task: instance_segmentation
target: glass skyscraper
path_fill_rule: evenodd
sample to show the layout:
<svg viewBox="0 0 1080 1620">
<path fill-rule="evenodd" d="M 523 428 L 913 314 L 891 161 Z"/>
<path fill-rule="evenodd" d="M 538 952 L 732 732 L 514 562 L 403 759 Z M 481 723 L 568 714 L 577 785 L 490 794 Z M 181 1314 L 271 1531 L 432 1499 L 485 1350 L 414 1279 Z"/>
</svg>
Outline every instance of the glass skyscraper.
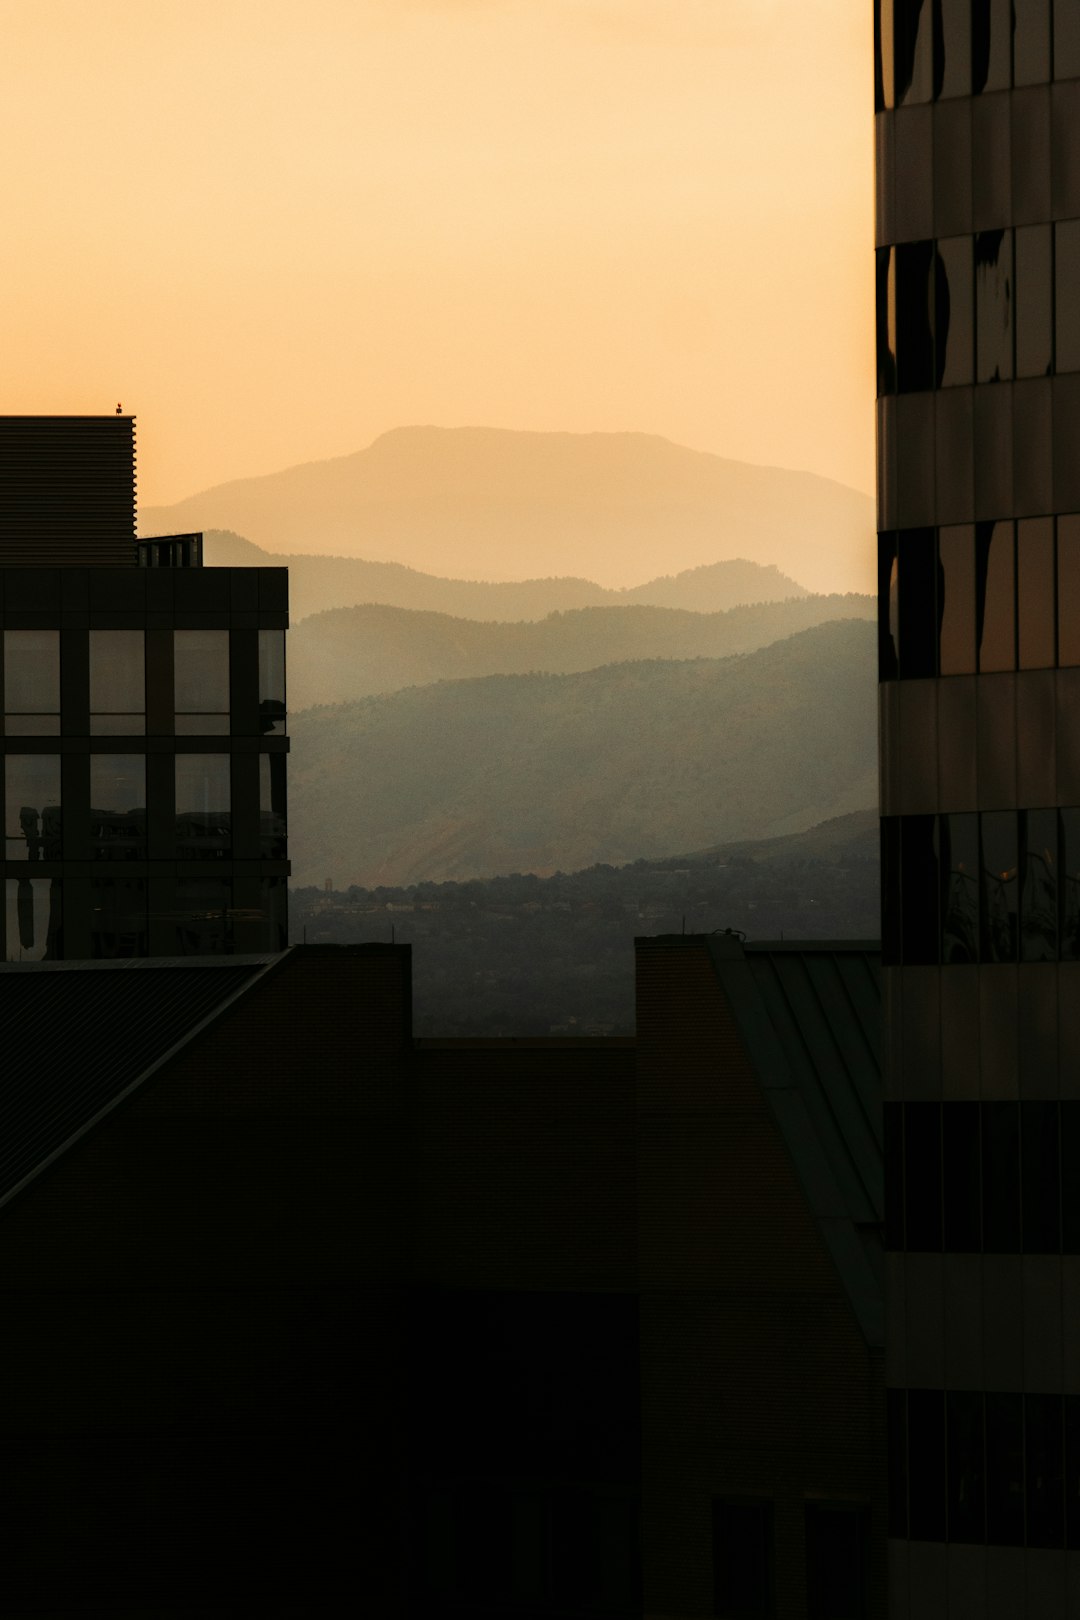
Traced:
<svg viewBox="0 0 1080 1620">
<path fill-rule="evenodd" d="M 1058 0 L 878 0 L 876 23 L 876 175 L 881 778 L 886 1025 L 890 1615 L 910 1620 L 989 1615 L 1053 1618 L 1080 1612 L 1080 2 Z"/>
</svg>

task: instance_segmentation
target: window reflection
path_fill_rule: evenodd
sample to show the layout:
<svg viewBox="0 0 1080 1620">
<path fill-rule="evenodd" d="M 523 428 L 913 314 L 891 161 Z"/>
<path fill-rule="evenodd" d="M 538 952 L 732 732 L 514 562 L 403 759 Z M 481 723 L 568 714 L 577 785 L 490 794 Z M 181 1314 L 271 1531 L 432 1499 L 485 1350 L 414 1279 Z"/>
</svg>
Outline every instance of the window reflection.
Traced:
<svg viewBox="0 0 1080 1620">
<path fill-rule="evenodd" d="M 225 630 L 178 630 L 174 632 L 176 730 L 178 734 L 227 734 L 229 730 L 230 692 L 229 659 L 229 632 Z"/>
<path fill-rule="evenodd" d="M 928 0 L 894 0 L 894 92 L 896 105 L 930 102 L 933 93 L 932 70 L 932 7 Z"/>
<path fill-rule="evenodd" d="M 894 66 L 893 45 L 894 41 L 893 0 L 875 0 L 874 16 L 875 70 L 875 110 L 880 111 L 894 106 Z"/>
<path fill-rule="evenodd" d="M 899 647 L 901 672 L 905 678 L 933 676 L 936 672 L 937 630 L 936 602 L 937 562 L 935 533 L 933 529 L 912 529 L 898 535 L 899 625 Z"/>
<path fill-rule="evenodd" d="M 143 880 L 109 879 L 93 881 L 91 887 L 91 957 L 97 959 L 120 959 L 142 957 L 148 955 L 148 930 L 146 884 Z"/>
<path fill-rule="evenodd" d="M 1012 0 L 971 0 L 971 19 L 972 91 L 976 93 L 1010 88 L 1011 70 Z"/>
<path fill-rule="evenodd" d="M 224 879 L 178 879 L 176 886 L 176 950 L 179 955 L 216 955 L 231 953 L 233 942 L 233 921 L 231 883 Z"/>
<path fill-rule="evenodd" d="M 976 276 L 976 381 L 988 382 L 1011 378 L 1013 371 L 1013 307 L 1012 234 L 1005 230 L 980 232 L 974 239 L 974 260 Z"/>
<path fill-rule="evenodd" d="M 226 858 L 231 850 L 231 781 L 230 758 L 228 754 L 192 754 L 176 754 L 175 763 L 176 803 L 176 853 L 183 858 L 210 860 Z"/>
<path fill-rule="evenodd" d="M 90 630 L 89 635 L 90 734 L 119 734 L 136 735 L 145 733 L 145 661 L 144 632 L 140 630 Z"/>
<path fill-rule="evenodd" d="M 92 857 L 98 859 L 142 859 L 146 851 L 146 779 L 145 756 L 138 754 L 115 755 L 93 754 L 90 758 L 90 843 Z"/>
<path fill-rule="evenodd" d="M 898 597 L 897 542 L 895 533 L 881 532 L 878 538 L 878 602 L 879 624 L 879 678 L 883 681 L 896 679 L 899 673 L 898 658 Z"/>
<path fill-rule="evenodd" d="M 936 71 L 939 85 L 938 95 L 948 98 L 966 96 L 971 93 L 971 31 L 970 0 L 936 0 L 935 24 L 938 36 L 940 58 Z"/>
<path fill-rule="evenodd" d="M 1056 79 L 1080 77 L 1080 9 L 1075 0 L 1053 0 L 1053 41 L 1054 75 Z"/>
<path fill-rule="evenodd" d="M 49 629 L 33 630 L 9 630 L 4 633 L 4 688 L 5 730 L 10 735 L 58 735 L 60 730 L 60 631 Z"/>
<path fill-rule="evenodd" d="M 6 883 L 6 959 L 11 962 L 59 959 L 62 955 L 61 916 L 61 883 L 59 879 L 7 878 Z"/>
<path fill-rule="evenodd" d="M 1024 961 L 1053 961 L 1058 953 L 1057 813 L 1052 809 L 1028 810 L 1022 817 L 1024 840 L 1021 906 L 1021 956 Z"/>
<path fill-rule="evenodd" d="M 1052 668 L 1055 662 L 1054 547 L 1053 519 L 1048 518 L 1022 520 L 1017 526 L 1017 603 L 1019 668 Z"/>
<path fill-rule="evenodd" d="M 990 962 L 1013 962 L 1017 960 L 1019 931 L 1017 825 L 1016 813 L 1012 811 L 984 812 L 981 818 L 982 873 L 982 909 L 981 950 L 982 960 Z"/>
<path fill-rule="evenodd" d="M 954 814 L 941 817 L 941 864 L 943 885 L 941 962 L 948 964 L 977 962 L 979 955 L 979 835 L 977 814 Z"/>
<path fill-rule="evenodd" d="M 1058 661 L 1063 666 L 1074 666 L 1080 664 L 1080 516 L 1061 516 L 1057 521 L 1057 589 Z"/>
<path fill-rule="evenodd" d="M 876 326 L 877 348 L 877 391 L 879 396 L 896 393 L 897 385 L 896 350 L 896 304 L 895 265 L 892 247 L 883 247 L 876 251 Z"/>
<path fill-rule="evenodd" d="M 1016 374 L 1021 377 L 1048 375 L 1052 371 L 1051 266 L 1051 228 L 1041 225 L 1019 228 L 1015 235 L 1016 273 Z"/>
<path fill-rule="evenodd" d="M 1014 532 L 1012 523 L 977 524 L 975 549 L 976 625 L 979 670 L 983 672 L 1012 670 L 1015 666 L 1015 581 Z"/>
<path fill-rule="evenodd" d="M 262 935 L 261 950 L 268 952 L 279 952 L 285 950 L 288 944 L 287 913 L 287 884 L 284 878 L 262 879 L 261 888 L 262 910 Z"/>
<path fill-rule="evenodd" d="M 1060 877 L 1061 885 L 1061 928 L 1060 953 L 1063 960 L 1080 961 L 1080 809 L 1066 808 L 1060 811 L 1061 855 Z"/>
<path fill-rule="evenodd" d="M 260 759 L 260 800 L 261 854 L 263 859 L 285 859 L 287 855 L 286 802 L 286 756 L 282 754 L 261 754 Z"/>
<path fill-rule="evenodd" d="M 974 673 L 976 665 L 975 624 L 975 555 L 974 528 L 969 525 L 941 528 L 939 535 L 939 666 L 941 675 Z"/>
<path fill-rule="evenodd" d="M 973 336 L 974 330 L 972 237 L 966 236 L 939 241 L 937 248 L 935 299 L 936 358 L 936 384 L 944 387 L 971 383 L 973 379 Z"/>
<path fill-rule="evenodd" d="M 1018 86 L 1046 83 L 1050 78 L 1050 0 L 1013 0 L 1013 83 Z"/>
<path fill-rule="evenodd" d="M 285 634 L 284 630 L 262 629 L 259 633 L 259 702 L 261 729 L 264 734 L 284 734 L 286 713 L 285 669 Z"/>
<path fill-rule="evenodd" d="M 5 779 L 6 852 L 8 860 L 57 860 L 61 858 L 60 758 L 58 754 L 10 754 L 6 756 Z"/>
<path fill-rule="evenodd" d="M 1080 265 L 1080 219 L 1059 223 L 1055 228 L 1055 253 L 1056 257 L 1055 280 L 1055 323 L 1056 367 L 1059 372 L 1080 370 Z"/>
<path fill-rule="evenodd" d="M 900 244 L 895 251 L 896 273 L 896 352 L 899 391 L 906 392 L 929 390 L 934 384 L 934 366 L 932 308 L 935 256 L 932 240 Z"/>
</svg>

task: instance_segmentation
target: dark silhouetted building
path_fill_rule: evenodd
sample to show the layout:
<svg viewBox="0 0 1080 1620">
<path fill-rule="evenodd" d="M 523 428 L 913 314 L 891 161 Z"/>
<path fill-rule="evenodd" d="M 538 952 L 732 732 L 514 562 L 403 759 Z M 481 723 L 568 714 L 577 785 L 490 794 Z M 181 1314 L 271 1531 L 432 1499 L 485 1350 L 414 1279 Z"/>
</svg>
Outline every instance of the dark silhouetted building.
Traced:
<svg viewBox="0 0 1080 1620">
<path fill-rule="evenodd" d="M 4 831 L 3 958 L 12 961 L 281 950 L 286 943 L 285 658 L 286 569 L 202 569 L 200 535 L 135 541 L 134 419 L 113 417 L 0 418 L 0 609 Z"/>
<path fill-rule="evenodd" d="M 638 1040 L 412 1041 L 409 946 L 298 947 L 275 956 L 15 965 L 0 969 L 5 1085 L 0 1091 L 0 1380 L 12 1395 L 3 1405 L 4 1613 L 320 1614 L 556 1620 L 885 1614 L 879 999 L 876 948 L 838 945 L 746 947 L 731 938 L 678 937 L 638 942 Z"/>
<path fill-rule="evenodd" d="M 904 1620 L 995 1615 L 1053 1620 L 1080 1612 L 1080 1124 L 1080 8 L 1071 0 L 880 0 L 876 15 L 878 471 L 887 1152 L 891 1615 Z"/>
</svg>

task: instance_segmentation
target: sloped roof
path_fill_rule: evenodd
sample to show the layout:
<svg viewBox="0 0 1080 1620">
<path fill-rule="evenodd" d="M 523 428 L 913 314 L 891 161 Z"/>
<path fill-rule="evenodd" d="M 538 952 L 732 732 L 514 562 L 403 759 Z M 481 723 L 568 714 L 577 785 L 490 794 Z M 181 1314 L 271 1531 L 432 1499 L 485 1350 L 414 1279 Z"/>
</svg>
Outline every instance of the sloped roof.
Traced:
<svg viewBox="0 0 1080 1620">
<path fill-rule="evenodd" d="M 868 1343 L 884 1343 L 883 1232 L 884 1189 L 882 1127 L 880 942 L 741 942 L 735 935 L 709 935 L 710 954 L 745 1046 L 793 1162 L 796 1173 Z"/>
<path fill-rule="evenodd" d="M 200 958 L 161 958 L 100 962 L 0 964 L 0 1206 L 12 1196 L 282 958 L 276 955 Z"/>
</svg>

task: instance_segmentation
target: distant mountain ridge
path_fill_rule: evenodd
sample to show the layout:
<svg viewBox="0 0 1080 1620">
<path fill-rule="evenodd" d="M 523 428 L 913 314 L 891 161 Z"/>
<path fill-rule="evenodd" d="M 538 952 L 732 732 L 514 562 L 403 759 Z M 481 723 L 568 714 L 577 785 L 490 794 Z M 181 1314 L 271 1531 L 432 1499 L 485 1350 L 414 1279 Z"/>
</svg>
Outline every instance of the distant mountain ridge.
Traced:
<svg viewBox="0 0 1080 1620">
<path fill-rule="evenodd" d="M 143 534 L 229 528 L 275 551 L 331 554 L 403 563 L 436 574 L 502 581 L 583 573 L 610 587 L 622 587 L 665 566 L 676 572 L 735 556 L 778 567 L 814 591 L 873 590 L 874 514 L 871 497 L 813 474 L 751 465 L 688 449 L 655 435 L 635 433 L 533 433 L 483 428 L 406 427 L 392 430 L 354 454 L 219 485 L 169 506 L 144 509 L 139 526 Z"/>
<path fill-rule="evenodd" d="M 824 624 L 744 656 L 714 660 L 611 664 L 583 674 L 498 676 L 415 687 L 354 703 L 293 713 L 289 846 L 297 885 L 333 880 L 340 887 L 575 869 L 669 855 L 672 849 L 698 850 L 736 839 L 775 837 L 875 804 L 877 795 L 875 666 L 876 631 L 868 622 Z"/>
<path fill-rule="evenodd" d="M 623 590 L 609 590 L 588 580 L 572 577 L 496 582 L 444 578 L 423 573 L 399 563 L 373 562 L 366 559 L 271 553 L 228 531 L 210 530 L 204 536 L 205 561 L 212 566 L 287 566 L 290 573 L 290 603 L 292 623 L 318 612 L 368 603 L 446 614 L 459 618 L 508 622 L 542 619 L 554 612 L 590 606 L 643 604 L 717 613 L 742 604 L 785 600 L 808 595 L 807 589 L 775 568 L 737 558 L 657 578 Z"/>
<path fill-rule="evenodd" d="M 289 701 L 292 708 L 351 701 L 411 685 L 497 674 L 576 673 L 610 663 L 651 659 L 715 659 L 752 651 L 818 624 L 843 619 L 873 620 L 876 606 L 872 596 L 807 596 L 783 602 L 753 604 L 710 614 L 663 607 L 630 606 L 577 608 L 525 623 L 484 622 L 379 605 L 365 605 L 327 611 L 302 620 L 289 635 Z"/>
</svg>

